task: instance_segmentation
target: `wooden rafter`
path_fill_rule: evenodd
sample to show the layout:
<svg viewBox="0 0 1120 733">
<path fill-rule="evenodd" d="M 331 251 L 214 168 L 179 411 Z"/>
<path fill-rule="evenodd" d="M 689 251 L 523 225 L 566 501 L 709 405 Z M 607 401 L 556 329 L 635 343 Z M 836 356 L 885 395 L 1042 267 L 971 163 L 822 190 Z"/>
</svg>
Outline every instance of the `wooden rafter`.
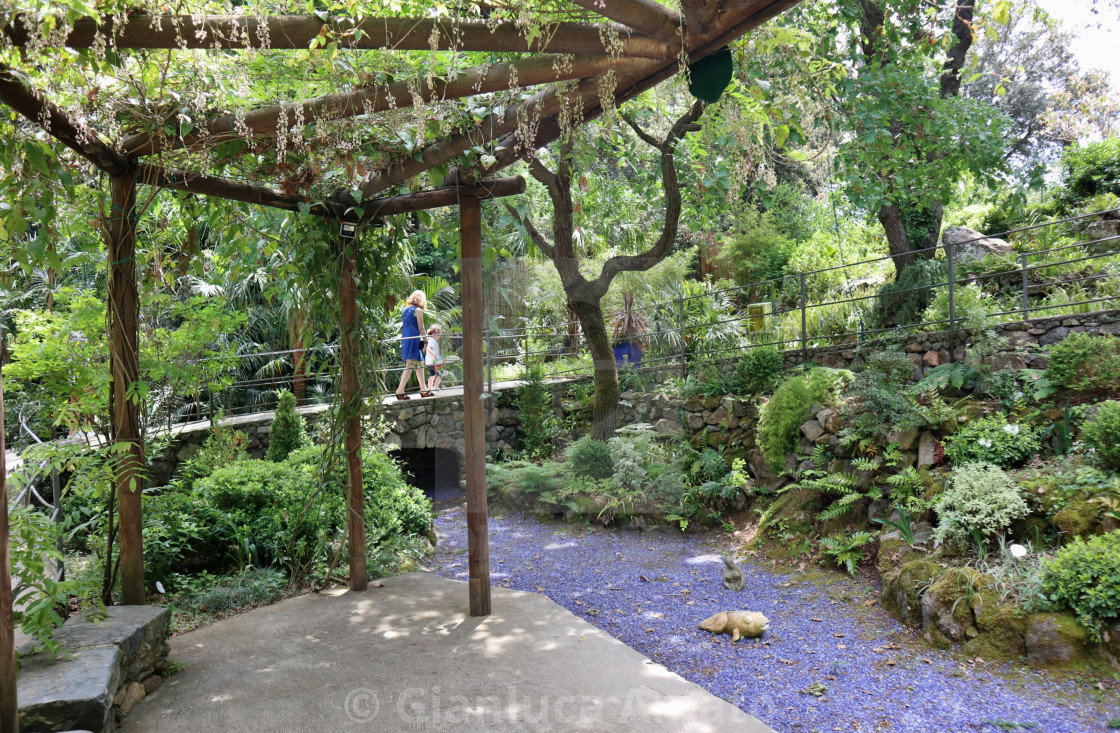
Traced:
<svg viewBox="0 0 1120 733">
<path fill-rule="evenodd" d="M 337 42 L 338 47 L 359 50 L 385 49 L 426 51 L 455 49 L 461 51 L 573 54 L 603 54 L 618 50 L 623 56 L 660 58 L 673 51 L 665 41 L 634 33 L 630 28 L 614 24 L 562 22 L 542 26 L 531 42 L 525 38 L 528 28 L 510 20 L 489 21 L 454 19 L 399 18 L 365 18 L 355 25 L 346 21 L 309 15 L 272 16 L 264 18 L 246 16 L 132 15 L 119 25 L 113 17 L 77 19 L 63 44 L 71 48 L 88 48 L 96 44 L 98 33 L 118 49 L 243 49 L 248 48 L 307 49 L 313 40 L 324 35 Z M 2 30 L 14 47 L 27 46 L 31 41 L 26 25 L 18 18 Z"/>
<path fill-rule="evenodd" d="M 674 48 L 680 48 L 681 18 L 653 0 L 572 0 L 574 4 L 613 20 L 646 35 L 664 42 Z"/>
<path fill-rule="evenodd" d="M 501 115 L 495 114 L 489 116 L 475 129 L 454 134 L 424 149 L 419 156 L 401 161 L 392 167 L 375 175 L 358 187 L 364 196 L 371 196 L 392 186 L 408 180 L 431 168 L 450 161 L 467 150 L 515 132 L 522 121 L 547 117 L 559 113 L 562 102 L 561 97 L 553 87 L 509 108 Z M 577 85 L 581 99 L 598 95 L 602 76 L 596 76 L 582 81 Z M 638 72 L 655 62 L 632 60 L 618 67 L 630 75 Z M 337 200 L 345 203 L 344 197 Z"/>
<path fill-rule="evenodd" d="M 710 36 L 692 45 L 688 52 L 689 58 L 694 61 L 706 57 L 747 32 L 798 4 L 802 0 L 729 0 L 725 4 L 726 14 L 721 16 L 713 23 Z M 643 76 L 639 74 L 620 77 L 615 96 L 615 104 L 621 104 L 673 76 L 677 70 L 676 63 L 660 65 L 644 62 L 643 70 L 649 72 Z M 496 164 L 478 170 L 479 176 L 489 176 L 525 157 L 525 150 L 518 150 L 515 134 L 508 134 L 499 140 L 496 146 L 498 150 Z M 556 116 L 542 118 L 536 128 L 536 135 L 528 147 L 534 150 L 541 148 L 560 138 L 563 130 Z M 598 96 L 583 96 L 582 120 L 587 121 L 600 117 L 603 113 Z"/>
<path fill-rule="evenodd" d="M 333 120 L 413 106 L 417 97 L 429 103 L 509 89 L 513 79 L 522 88 L 598 75 L 615 66 L 625 66 L 628 62 L 604 56 L 582 56 L 561 63 L 554 57 L 540 56 L 511 62 L 477 66 L 462 72 L 452 80 L 409 81 L 366 87 L 347 93 L 327 95 L 299 103 L 269 106 L 250 111 L 241 116 L 226 114 L 207 120 L 198 130 L 180 138 L 158 137 L 145 133 L 132 136 L 122 142 L 121 147 L 127 157 L 145 156 L 169 149 L 191 148 L 201 144 L 212 144 L 249 135 L 269 135 L 314 120 Z"/>
<path fill-rule="evenodd" d="M 128 159 L 100 140 L 94 131 L 76 122 L 60 108 L 31 87 L 23 76 L 10 67 L 0 64 L 0 101 L 46 131 L 67 146 L 111 176 L 125 175 L 132 166 Z"/>
<path fill-rule="evenodd" d="M 720 0 L 680 0 L 681 9 L 684 16 L 688 32 L 696 36 L 702 36 L 711 26 L 719 12 Z"/>
</svg>

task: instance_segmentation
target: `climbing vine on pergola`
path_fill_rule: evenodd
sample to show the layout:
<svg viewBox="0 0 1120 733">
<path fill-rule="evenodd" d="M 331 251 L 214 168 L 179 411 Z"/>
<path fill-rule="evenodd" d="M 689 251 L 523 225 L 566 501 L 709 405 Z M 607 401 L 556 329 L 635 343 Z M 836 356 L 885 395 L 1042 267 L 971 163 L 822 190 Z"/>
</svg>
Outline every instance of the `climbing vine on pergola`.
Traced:
<svg viewBox="0 0 1120 733">
<path fill-rule="evenodd" d="M 437 6 L 417 0 L 333 3 L 317 13 L 293 15 L 284 3 L 248 2 L 233 6 L 188 0 L 167 14 L 167 5 L 69 0 L 61 4 L 33 0 L 0 15 L 0 101 L 21 118 L 20 127 L 44 131 L 71 151 L 67 164 L 100 171 L 110 182 L 111 208 L 101 224 L 107 246 L 113 449 L 120 462 L 117 481 L 122 600 L 130 605 L 145 602 L 141 531 L 141 494 L 144 460 L 139 424 L 137 325 L 139 304 L 135 259 L 138 186 L 164 188 L 365 225 L 392 214 L 451 205 L 460 206 L 464 349 L 464 385 L 471 614 L 490 613 L 482 394 L 481 199 L 519 194 L 525 187 L 521 178 L 494 178 L 500 171 L 705 58 L 800 0 L 679 0 L 679 6 L 644 0 L 570 0 L 466 2 Z M 359 591 L 367 585 L 359 451 L 361 402 L 356 363 L 358 240 L 340 227 L 338 258 L 342 391 L 349 499 L 350 587 Z M 6 511 L 0 516 L 0 731 L 15 730 L 16 716 Z M 0 223 L 17 248 L 24 210 L 17 204 L 0 213 Z M 43 151 L 31 144 L 24 165 L 41 167 Z"/>
</svg>

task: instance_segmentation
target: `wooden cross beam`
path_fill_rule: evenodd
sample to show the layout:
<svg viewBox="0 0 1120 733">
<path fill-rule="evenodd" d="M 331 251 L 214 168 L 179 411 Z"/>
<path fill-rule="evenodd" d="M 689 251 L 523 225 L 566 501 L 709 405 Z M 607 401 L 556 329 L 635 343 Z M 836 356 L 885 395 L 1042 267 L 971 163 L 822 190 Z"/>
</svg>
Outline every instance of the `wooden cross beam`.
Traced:
<svg viewBox="0 0 1120 733">
<path fill-rule="evenodd" d="M 87 17 L 76 20 L 61 44 L 74 49 L 96 46 L 99 32 L 106 45 L 120 49 L 308 49 L 313 40 L 323 37 L 336 43 L 339 48 L 361 50 L 384 49 L 421 51 L 444 50 L 495 52 L 569 54 L 608 54 L 618 50 L 622 56 L 660 58 L 673 53 L 672 43 L 636 33 L 624 25 L 571 22 L 545 23 L 531 40 L 526 38 L 528 27 L 510 19 L 494 21 L 452 18 L 366 18 L 354 23 L 348 20 L 310 15 L 280 15 L 274 16 L 135 14 L 118 23 L 113 15 L 98 19 Z M 1 31 L 16 48 L 33 44 L 26 20 L 18 16 Z M 612 50 L 611 36 L 617 37 L 618 48 Z"/>
<path fill-rule="evenodd" d="M 174 138 L 143 133 L 126 138 L 120 145 L 126 157 L 150 156 L 163 150 L 195 147 L 243 137 L 247 134 L 274 135 L 279 129 L 288 129 L 306 121 L 334 120 L 413 106 L 417 98 L 430 103 L 507 90 L 514 78 L 521 88 L 594 76 L 614 67 L 625 67 L 627 62 L 604 56 L 577 57 L 559 65 L 553 57 L 540 56 L 517 61 L 477 66 L 459 73 L 453 80 L 439 79 L 432 82 L 412 80 L 366 87 L 346 93 L 327 95 L 296 104 L 273 105 L 250 111 L 241 116 L 226 114 L 208 120 L 186 136 Z"/>
<path fill-rule="evenodd" d="M 681 30 L 682 22 L 679 16 L 652 0 L 572 0 L 574 4 L 613 20 L 663 42 L 675 49 L 679 49 L 681 45 Z"/>
</svg>

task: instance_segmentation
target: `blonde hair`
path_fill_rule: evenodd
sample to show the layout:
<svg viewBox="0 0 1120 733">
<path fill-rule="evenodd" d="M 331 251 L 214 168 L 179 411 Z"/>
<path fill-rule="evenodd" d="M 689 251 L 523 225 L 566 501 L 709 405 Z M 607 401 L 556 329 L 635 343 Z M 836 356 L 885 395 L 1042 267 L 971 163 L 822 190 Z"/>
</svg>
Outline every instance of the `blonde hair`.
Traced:
<svg viewBox="0 0 1120 733">
<path fill-rule="evenodd" d="M 408 297 L 405 305 L 412 305 L 420 307 L 422 309 L 426 309 L 426 296 L 422 290 L 414 290 Z"/>
<path fill-rule="evenodd" d="M 442 335 L 443 329 L 439 324 L 434 324 L 428 328 L 427 333 L 429 335 L 433 335 L 435 336 Z"/>
</svg>

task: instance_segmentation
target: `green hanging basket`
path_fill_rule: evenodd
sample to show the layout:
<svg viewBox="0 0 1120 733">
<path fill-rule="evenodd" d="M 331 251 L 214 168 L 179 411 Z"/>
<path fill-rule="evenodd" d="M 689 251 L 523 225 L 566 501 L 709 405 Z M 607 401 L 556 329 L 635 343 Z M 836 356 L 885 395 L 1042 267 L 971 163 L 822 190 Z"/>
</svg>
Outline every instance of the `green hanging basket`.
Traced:
<svg viewBox="0 0 1120 733">
<path fill-rule="evenodd" d="M 733 57 L 730 49 L 724 48 L 694 63 L 689 65 L 689 91 L 694 97 L 710 104 L 717 102 L 730 83 L 734 69 Z"/>
</svg>

